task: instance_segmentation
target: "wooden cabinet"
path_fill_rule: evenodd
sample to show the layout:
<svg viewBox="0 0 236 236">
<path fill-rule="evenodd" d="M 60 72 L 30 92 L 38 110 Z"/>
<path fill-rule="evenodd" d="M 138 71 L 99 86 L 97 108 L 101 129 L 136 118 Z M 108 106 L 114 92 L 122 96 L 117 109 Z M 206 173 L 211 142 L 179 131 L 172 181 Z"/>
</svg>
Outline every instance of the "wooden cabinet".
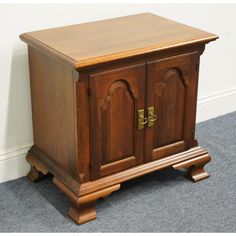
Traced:
<svg viewBox="0 0 236 236">
<path fill-rule="evenodd" d="M 81 224 L 96 218 L 96 211 L 94 205 L 97 199 L 104 197 L 119 189 L 121 183 L 154 171 L 167 167 L 178 169 L 186 168 L 189 177 L 195 182 L 206 178 L 210 175 L 204 170 L 204 165 L 209 162 L 211 158 L 207 151 L 198 146 L 195 136 L 195 129 L 198 77 L 200 56 L 203 52 L 206 44 L 218 38 L 216 35 L 148 13 L 144 13 L 110 20 L 37 31 L 22 34 L 20 38 L 28 44 L 28 48 L 32 102 L 34 144 L 27 155 L 27 159 L 31 166 L 28 176 L 31 180 L 36 181 L 49 172 L 53 174 L 53 181 L 68 198 L 71 204 L 68 214 L 76 223 Z"/>
</svg>

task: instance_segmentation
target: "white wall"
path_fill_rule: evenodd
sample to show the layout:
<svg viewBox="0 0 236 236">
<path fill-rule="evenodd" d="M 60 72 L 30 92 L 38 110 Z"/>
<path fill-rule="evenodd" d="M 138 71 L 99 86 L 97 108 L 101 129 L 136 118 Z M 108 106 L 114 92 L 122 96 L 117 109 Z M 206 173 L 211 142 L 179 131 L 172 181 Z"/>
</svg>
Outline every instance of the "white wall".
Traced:
<svg viewBox="0 0 236 236">
<path fill-rule="evenodd" d="M 218 34 L 220 39 L 207 45 L 205 52 L 202 57 L 200 71 L 199 98 L 197 118 L 199 122 L 236 110 L 236 80 L 235 76 L 236 34 L 235 24 L 236 20 L 236 5 L 222 5 L 218 4 L 212 5 L 179 4 L 175 5 L 167 4 L 122 4 L 118 5 L 110 4 L 79 4 L 64 4 L 52 5 L 48 4 L 42 5 L 37 4 L 27 5 L 22 4 L 18 5 L 2 5 L 0 7 L 0 27 L 1 31 L 0 48 L 0 69 L 1 67 L 0 91 L 0 182 L 5 181 L 23 176 L 28 172 L 29 167 L 25 160 L 25 155 L 28 149 L 33 144 L 32 137 L 31 106 L 30 98 L 28 65 L 26 45 L 18 39 L 18 35 L 23 32 L 65 25 L 85 22 L 142 12 L 150 12 Z"/>
</svg>

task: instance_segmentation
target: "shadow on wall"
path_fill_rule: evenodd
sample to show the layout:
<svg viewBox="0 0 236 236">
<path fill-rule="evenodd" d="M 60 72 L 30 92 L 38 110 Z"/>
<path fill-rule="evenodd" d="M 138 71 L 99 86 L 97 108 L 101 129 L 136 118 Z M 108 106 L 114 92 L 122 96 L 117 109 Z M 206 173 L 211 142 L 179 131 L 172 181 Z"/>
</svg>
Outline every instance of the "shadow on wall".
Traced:
<svg viewBox="0 0 236 236">
<path fill-rule="evenodd" d="M 25 159 L 26 152 L 33 143 L 31 106 L 30 89 L 29 73 L 28 64 L 28 56 L 26 48 L 22 43 L 19 43 L 14 45 L 12 53 L 12 59 L 10 80 L 9 84 L 8 103 L 7 120 L 5 132 L 5 147 L 8 147 L 12 153 L 12 158 L 15 158 L 15 160 L 12 159 L 12 163 L 16 161 L 18 163 L 17 170 L 14 170 L 16 176 L 21 176 L 28 171 L 29 167 Z M 9 169 L 6 169 L 6 172 L 9 172 Z M 16 168 L 14 164 L 12 167 Z"/>
</svg>

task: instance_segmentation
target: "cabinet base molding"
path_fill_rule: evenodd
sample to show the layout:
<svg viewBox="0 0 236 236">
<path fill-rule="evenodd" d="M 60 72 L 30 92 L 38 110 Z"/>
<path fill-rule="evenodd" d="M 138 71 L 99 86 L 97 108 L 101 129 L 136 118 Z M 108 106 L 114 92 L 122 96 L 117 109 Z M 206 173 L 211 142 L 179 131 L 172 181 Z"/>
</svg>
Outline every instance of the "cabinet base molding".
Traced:
<svg viewBox="0 0 236 236">
<path fill-rule="evenodd" d="M 99 191 L 88 194 L 81 197 L 77 196 L 69 189 L 59 180 L 55 177 L 54 176 L 53 181 L 58 188 L 63 192 L 65 193 L 65 194 L 71 202 L 71 207 L 69 208 L 68 215 L 78 224 L 82 224 L 92 220 L 96 219 L 96 215 L 95 202 L 100 198 L 104 198 L 111 194 L 111 193 L 120 189 L 120 184 L 114 185 L 110 187 L 99 190 Z"/>
<path fill-rule="evenodd" d="M 149 173 L 171 166 L 175 169 L 187 169 L 188 175 L 193 182 L 196 182 L 207 178 L 210 175 L 204 171 L 204 167 L 211 159 L 211 158 L 207 151 L 200 147 L 195 147 L 183 152 L 137 166 L 118 173 L 106 176 L 97 180 L 81 183 L 77 182 L 77 185 L 67 185 L 66 182 L 71 179 L 76 182 L 75 179 L 68 175 L 61 175 L 56 171 L 61 168 L 54 163 L 53 164 L 53 169 L 49 162 L 45 161 L 48 158 L 43 154 L 34 146 L 33 147 L 27 156 L 27 161 L 31 164 L 31 169 L 27 176 L 31 181 L 35 182 L 39 181 L 42 177 L 50 172 L 54 175 L 53 180 L 54 184 L 64 193 L 71 203 L 71 207 L 69 208 L 68 215 L 78 224 L 82 224 L 92 220 L 96 219 L 96 214 L 95 203 L 99 198 L 103 198 L 120 189 L 120 184 L 124 182 Z"/>
<path fill-rule="evenodd" d="M 39 148 L 34 145 L 33 145 L 28 152 L 28 154 L 26 158 L 30 165 L 31 165 L 31 169 L 27 176 L 34 182 L 38 182 L 33 179 L 35 174 L 34 173 L 35 171 L 40 173 L 39 174 L 40 176 L 49 174 L 47 173 L 49 172 L 58 178 L 58 179 L 63 180 L 63 183 L 73 192 L 77 195 L 79 195 L 80 184 L 79 181 L 70 175 L 63 169 L 51 158 L 42 152 Z"/>
<path fill-rule="evenodd" d="M 203 168 L 205 164 L 207 164 L 211 159 L 211 158 L 207 151 L 202 148 L 198 146 L 190 149 L 186 151 L 156 160 L 125 170 L 121 172 L 106 176 L 97 180 L 84 183 L 81 184 L 80 191 L 80 196 L 87 194 L 91 192 L 96 191 L 103 187 L 108 187 L 114 184 L 118 184 L 144 175 L 167 167 L 172 167 L 175 169 L 179 169 L 186 168 L 188 171 L 188 177 L 195 182 L 206 178 L 210 175 L 205 172 Z"/>
</svg>

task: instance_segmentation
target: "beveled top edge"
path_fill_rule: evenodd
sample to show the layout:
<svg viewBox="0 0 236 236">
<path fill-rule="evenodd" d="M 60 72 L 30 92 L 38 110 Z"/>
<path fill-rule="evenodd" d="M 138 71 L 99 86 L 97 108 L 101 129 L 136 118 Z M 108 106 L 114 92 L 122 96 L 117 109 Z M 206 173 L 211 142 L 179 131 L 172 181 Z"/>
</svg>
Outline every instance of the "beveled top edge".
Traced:
<svg viewBox="0 0 236 236">
<path fill-rule="evenodd" d="M 173 48 L 182 47 L 189 45 L 200 44 L 206 44 L 210 42 L 219 38 L 217 35 L 200 30 L 198 31 L 205 33 L 205 37 L 200 36 L 196 39 L 192 39 L 178 42 L 178 41 L 168 45 L 162 45 L 158 43 L 155 44 L 129 50 L 122 51 L 93 57 L 84 58 L 76 60 L 72 57 L 43 42 L 34 37 L 30 34 L 35 32 L 46 31 L 46 30 L 38 30 L 40 31 L 35 31 L 21 34 L 20 36 L 21 40 L 33 47 L 38 48 L 46 53 L 51 54 L 65 61 L 71 65 L 77 70 L 93 66 L 99 64 L 117 60 L 122 59 L 128 58 L 145 54 L 156 52 Z M 151 13 L 143 13 L 139 14 L 131 15 L 125 17 L 148 16 L 155 16 L 174 23 L 188 27 L 191 29 L 199 30 L 196 28 L 179 23 L 172 20 L 166 19 L 167 18 L 157 16 Z M 117 18 L 107 19 L 99 21 L 91 22 L 81 24 L 69 25 L 71 26 L 84 25 L 88 25 L 92 23 L 100 22 L 106 22 L 110 20 L 116 20 L 124 18 L 124 17 L 119 17 Z M 67 27 L 66 25 L 62 27 L 58 27 L 47 30 L 51 30 L 60 29 Z"/>
<path fill-rule="evenodd" d="M 113 54 L 104 56 L 104 57 L 93 58 L 85 60 L 79 61 L 73 61 L 76 63 L 74 64 L 76 69 L 80 69 L 99 64 L 120 59 L 123 59 L 131 57 L 143 55 L 145 54 L 157 52 L 170 49 L 173 48 L 182 47 L 190 45 L 202 43 L 202 44 L 206 44 L 219 38 L 218 36 L 213 36 L 211 37 L 207 37 L 200 40 L 193 40 L 186 43 L 181 43 L 169 46 L 163 47 L 158 48 L 157 45 L 154 45 L 149 47 L 141 48 L 136 50 L 132 50 L 120 53 L 118 53 L 114 56 Z"/>
</svg>

